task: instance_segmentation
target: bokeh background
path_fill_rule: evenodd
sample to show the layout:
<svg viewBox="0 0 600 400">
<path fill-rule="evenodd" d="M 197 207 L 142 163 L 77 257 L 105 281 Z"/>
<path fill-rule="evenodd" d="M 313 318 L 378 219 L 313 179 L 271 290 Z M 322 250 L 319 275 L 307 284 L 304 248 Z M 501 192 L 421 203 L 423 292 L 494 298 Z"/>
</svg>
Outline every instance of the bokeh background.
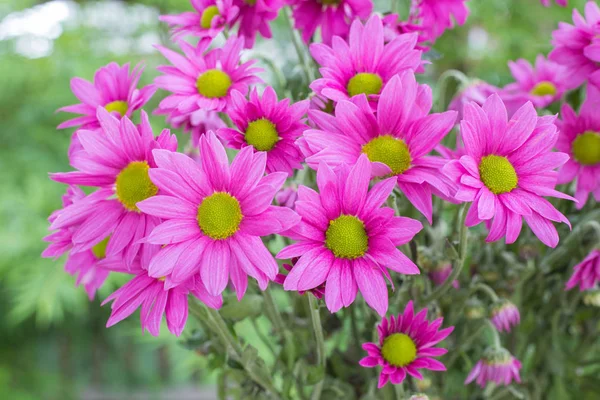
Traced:
<svg viewBox="0 0 600 400">
<path fill-rule="evenodd" d="M 112 276 L 93 302 L 89 302 L 82 288 L 75 288 L 74 279 L 63 271 L 63 262 L 39 258 L 44 246 L 41 238 L 47 234 L 47 216 L 61 205 L 60 199 L 65 187 L 48 179 L 48 171 L 69 171 L 67 152 L 71 131 L 58 131 L 54 128 L 69 116 L 55 113 L 57 108 L 77 102 L 69 88 L 69 80 L 76 75 L 91 80 L 95 70 L 111 61 L 134 64 L 143 61 L 147 66 L 141 83 L 148 84 L 157 74 L 154 68 L 164 61 L 152 45 L 169 42 L 167 28 L 157 20 L 159 14 L 180 12 L 191 9 L 188 0 L 79 1 L 70 0 L 0 0 L 0 399 L 157 398 L 213 398 L 214 377 L 207 371 L 207 361 L 200 352 L 187 351 L 186 345 L 194 341 L 188 328 L 182 338 L 171 337 L 166 330 L 157 338 L 141 334 L 136 316 L 109 329 L 103 328 L 109 314 L 109 306 L 101 307 L 100 303 L 125 277 Z M 434 47 L 433 62 L 423 80 L 433 84 L 441 73 L 449 69 L 457 69 L 495 85 L 504 85 L 511 80 L 506 60 L 521 58 L 533 61 L 537 54 L 549 52 L 551 32 L 561 20 L 570 21 L 571 7 L 583 8 L 584 0 L 571 0 L 568 10 L 558 7 L 544 8 L 535 0 L 470 0 L 471 15 L 467 24 L 447 33 Z M 293 81 L 300 73 L 284 22 L 279 18 L 275 23 L 275 41 L 262 42 L 246 56 L 259 58 L 267 71 L 263 77 L 274 84 L 273 67 L 280 70 Z M 151 111 L 165 94 L 159 92 L 146 108 Z M 163 118 L 152 117 L 155 132 L 164 127 Z M 389 11 L 389 2 L 377 1 L 378 11 Z"/>
</svg>

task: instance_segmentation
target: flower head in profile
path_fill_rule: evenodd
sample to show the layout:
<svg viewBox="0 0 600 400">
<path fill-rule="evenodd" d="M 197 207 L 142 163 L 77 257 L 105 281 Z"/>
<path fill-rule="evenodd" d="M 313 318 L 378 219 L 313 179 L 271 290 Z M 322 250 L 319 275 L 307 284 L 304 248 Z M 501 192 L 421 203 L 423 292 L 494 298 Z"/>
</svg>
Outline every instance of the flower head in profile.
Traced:
<svg viewBox="0 0 600 400">
<path fill-rule="evenodd" d="M 260 288 L 264 290 L 270 280 L 274 280 L 278 270 L 277 263 L 263 243 L 260 236 L 267 236 L 290 228 L 301 219 L 290 208 L 271 206 L 275 193 L 282 187 L 287 175 L 281 172 L 273 173 L 265 177 L 266 153 L 254 152 L 251 147 L 244 148 L 238 153 L 230 166 L 223 146 L 213 133 L 209 132 L 200 139 L 200 162 L 196 162 L 186 155 L 160 150 L 153 152 L 158 168 L 150 170 L 150 179 L 165 194 L 152 197 L 138 204 L 141 211 L 163 220 L 144 241 L 162 247 L 147 268 L 149 276 L 155 278 L 166 277 L 167 287 L 183 284 L 191 277 L 199 273 L 202 281 L 210 295 L 219 296 L 230 281 L 241 300 L 246 290 L 249 275 L 258 281 Z"/>
<path fill-rule="evenodd" d="M 556 4 L 560 6 L 565 7 L 568 5 L 568 0 L 555 0 Z M 541 0 L 541 4 L 545 6 L 545 7 L 549 7 L 551 4 L 551 0 Z"/>
<path fill-rule="evenodd" d="M 233 91 L 231 105 L 228 110 L 228 114 L 237 129 L 222 128 L 217 131 L 218 136 L 229 147 L 237 149 L 250 147 L 257 151 L 265 152 L 267 156 L 267 162 L 266 169 L 267 173 L 279 171 L 292 175 L 295 169 L 301 169 L 303 156 L 295 141 L 307 127 L 305 123 L 305 117 L 308 107 L 308 100 L 298 102 L 290 105 L 289 98 L 278 102 L 277 95 L 272 87 L 268 86 L 264 91 L 262 97 L 258 95 L 257 88 L 253 89 L 248 100 L 239 92 Z"/>
<path fill-rule="evenodd" d="M 245 38 L 245 48 L 253 48 L 257 33 L 259 33 L 266 38 L 271 38 L 272 35 L 269 23 L 276 19 L 280 9 L 284 6 L 284 1 L 280 0 L 234 0 L 234 4 L 239 8 L 239 12 L 234 23 L 239 22 L 238 36 Z"/>
<path fill-rule="evenodd" d="M 379 343 L 365 343 L 362 347 L 369 355 L 360 361 L 360 366 L 371 368 L 378 366 L 382 367 L 377 388 L 381 388 L 389 382 L 393 384 L 401 384 L 408 374 L 417 379 L 424 379 L 418 369 L 425 369 L 435 371 L 446 371 L 445 366 L 439 361 L 434 358 L 446 354 L 448 350 L 434 346 L 450 335 L 454 328 L 454 326 L 439 330 L 443 322 L 443 317 L 431 322 L 427 320 L 427 309 L 425 308 L 415 315 L 412 301 L 409 301 L 403 313 L 389 318 L 384 318 L 377 328 L 379 336 Z"/>
<path fill-rule="evenodd" d="M 160 115 L 166 115 L 166 121 L 172 127 L 176 129 L 182 129 L 184 133 L 190 134 L 192 146 L 197 149 L 200 137 L 210 131 L 216 131 L 219 129 L 227 126 L 223 120 L 219 117 L 219 113 L 211 110 L 199 109 L 190 113 L 181 113 L 175 109 L 171 110 L 157 109 L 153 114 Z"/>
<path fill-rule="evenodd" d="M 311 53 L 315 59 L 321 66 L 320 71 L 323 77 L 318 79 L 311 84 L 311 88 L 318 94 L 335 102 L 346 100 L 360 94 L 365 94 L 375 104 L 385 86 L 393 76 L 408 70 L 417 70 L 421 64 L 421 52 L 415 49 L 417 36 L 413 34 L 400 35 L 384 45 L 384 33 L 382 21 L 378 15 L 372 15 L 364 26 L 358 19 L 351 24 L 349 43 L 338 37 L 334 38 L 332 46 L 321 43 L 312 44 L 310 48 Z"/>
<path fill-rule="evenodd" d="M 325 292 L 325 283 L 309 290 L 308 291 L 312 294 L 318 299 L 323 299 Z M 284 268 L 288 273 L 291 272 L 295 264 L 296 264 L 298 260 L 297 256 L 291 260 L 291 264 L 285 263 L 283 265 Z M 283 274 L 279 273 L 274 280 L 277 284 L 284 285 L 285 280 L 287 276 Z M 302 295 L 306 292 L 299 289 L 298 294 Z"/>
<path fill-rule="evenodd" d="M 275 199 L 276 203 L 281 206 L 287 207 L 295 210 L 295 203 L 298 198 L 298 190 L 297 185 L 291 183 L 291 185 L 283 188 L 276 194 Z"/>
<path fill-rule="evenodd" d="M 452 264 L 449 262 L 440 262 L 433 265 L 429 268 L 428 274 L 430 278 L 436 286 L 442 285 L 451 274 L 452 272 Z M 452 286 L 456 289 L 459 289 L 460 285 L 457 279 L 452 282 Z"/>
<path fill-rule="evenodd" d="M 467 0 L 415 0 L 413 6 L 416 14 L 422 28 L 422 34 L 428 41 L 433 42 L 443 34 L 445 30 L 454 28 L 455 22 L 459 25 L 463 25 L 466 21 L 469 14 L 469 10 L 465 4 Z"/>
<path fill-rule="evenodd" d="M 494 93 L 481 107 L 474 103 L 467 104 L 464 109 L 464 118 L 461 122 L 460 128 L 465 154 L 460 159 L 450 161 L 442 170 L 459 187 L 455 197 L 459 201 L 472 202 L 466 217 L 466 225 L 471 227 L 487 220 L 490 231 L 486 241 L 491 242 L 506 236 L 506 243 L 513 243 L 518 237 L 522 227 L 522 218 L 529 225 L 535 235 L 547 246 L 554 247 L 558 244 L 559 236 L 552 222 L 564 222 L 570 226 L 569 222 L 543 195 L 575 200 L 555 189 L 557 174 L 556 169 L 568 160 L 568 154 L 552 151 L 558 135 L 553 116 L 538 117 L 533 105 L 529 102 L 516 111 L 509 121 L 506 109 L 499 96 Z"/>
<path fill-rule="evenodd" d="M 298 257 L 298 261 L 285 279 L 284 290 L 307 291 L 325 283 L 325 302 L 331 313 L 352 304 L 359 289 L 367 304 L 383 316 L 388 309 L 388 295 L 385 278 L 390 279 L 388 269 L 404 274 L 419 274 L 418 267 L 396 247 L 410 241 L 422 228 L 421 223 L 412 219 L 394 216 L 394 209 L 382 206 L 393 190 L 395 183 L 393 178 L 379 182 L 369 191 L 369 183 L 371 176 L 371 164 L 364 154 L 352 167 L 342 163 L 335 171 L 323 163 L 317 171 L 317 184 L 320 194 L 305 186 L 299 186 L 296 212 L 302 217 L 302 221 L 291 229 L 281 234 L 297 241 L 279 252 L 276 258 L 287 259 Z"/>
<path fill-rule="evenodd" d="M 408 71 L 399 76 L 395 75 L 387 84 L 380 95 L 376 114 L 363 93 L 350 101 L 341 101 L 336 105 L 335 116 L 316 110 L 309 110 L 309 119 L 320 128 L 306 130 L 299 143 L 305 153 L 307 164 L 315 170 L 322 162 L 333 168 L 343 163 L 353 164 L 364 153 L 372 163 L 373 176 L 392 175 L 407 199 L 431 222 L 432 214 L 432 193 L 444 197 L 450 197 L 453 186 L 449 179 L 439 172 L 447 161 L 439 157 L 427 155 L 453 127 L 457 112 L 452 111 L 429 115 L 432 103 L 431 89 L 425 85 L 418 84 L 412 71 Z"/>
<path fill-rule="evenodd" d="M 483 388 L 490 382 L 500 385 L 508 386 L 513 380 L 520 383 L 521 379 L 519 373 L 521 366 L 521 362 L 514 357 L 505 348 L 494 348 L 490 347 L 485 351 L 482 359 L 477 362 L 465 381 L 465 385 L 475 381 L 479 386 Z"/>
<path fill-rule="evenodd" d="M 471 81 L 460 89 L 455 97 L 454 97 L 447 108 L 458 112 L 457 121 L 463 120 L 463 107 L 470 102 L 474 102 L 479 105 L 482 106 L 489 96 L 500 91 L 501 89 L 484 81 L 476 79 Z"/>
<path fill-rule="evenodd" d="M 118 118 L 131 116 L 133 112 L 143 107 L 153 95 L 157 88 L 153 85 L 149 85 L 140 89 L 136 88 L 144 68 L 141 64 L 130 70 L 130 65 L 126 64 L 122 67 L 112 62 L 96 71 L 93 82 L 76 77 L 71 80 L 71 90 L 81 103 L 60 108 L 59 111 L 82 115 L 78 117 L 59 124 L 58 129 L 74 127 L 81 127 L 88 130 L 100 127 L 96 111 L 98 107 L 103 107 L 114 116 Z"/>
<path fill-rule="evenodd" d="M 504 299 L 497 302 L 492 306 L 490 318 L 491 321 L 498 331 L 503 332 L 510 332 L 512 328 L 520 323 L 520 314 L 518 308 L 511 302 L 505 299 Z"/>
<path fill-rule="evenodd" d="M 174 66 L 162 66 L 157 69 L 164 74 L 155 79 L 156 86 L 172 93 L 159 103 L 158 113 L 170 113 L 176 110 L 179 115 L 188 115 L 200 109 L 219 111 L 225 111 L 231 101 L 231 91 L 236 90 L 246 95 L 249 85 L 262 81 L 255 74 L 262 70 L 252 67 L 255 61 L 250 61 L 240 64 L 240 55 L 243 45 L 244 38 L 230 37 L 222 47 L 207 51 L 208 42 L 200 41 L 196 48 L 183 41 L 178 43 L 185 55 L 183 55 L 161 46 L 156 47 Z"/>
<path fill-rule="evenodd" d="M 175 15 L 163 15 L 159 17 L 160 20 L 167 23 L 172 28 L 172 32 L 175 39 L 185 35 L 190 35 L 202 38 L 212 39 L 221 33 L 224 29 L 232 26 L 239 12 L 239 8 L 234 4 L 233 0 L 191 0 L 191 4 L 194 9 L 194 12 L 186 12 Z"/>
<path fill-rule="evenodd" d="M 294 27 L 301 32 L 301 36 L 305 43 L 309 43 L 315 34 L 316 30 L 320 27 L 322 42 L 328 45 L 332 43 L 333 37 L 338 36 L 342 39 L 347 39 L 350 29 L 350 23 L 357 19 L 367 19 L 373 10 L 373 4 L 372 0 L 290 0 L 293 12 Z"/>
<path fill-rule="evenodd" d="M 569 290 L 579 285 L 581 291 L 592 289 L 600 282 L 600 249 L 593 249 L 582 262 L 574 266 L 574 272 L 573 274 L 566 284 L 565 290 Z"/>
<path fill-rule="evenodd" d="M 141 125 L 137 127 L 126 117 L 118 120 L 103 108 L 98 107 L 98 117 L 102 130 L 98 131 L 79 130 L 77 135 L 83 149 L 72 163 L 77 170 L 71 172 L 50 174 L 53 180 L 72 185 L 97 186 L 98 190 L 75 203 L 69 205 L 58 211 L 50 226 L 50 230 L 72 229 L 73 253 L 91 249 L 110 236 L 105 251 L 107 258 L 120 254 L 124 257 L 127 264 L 131 264 L 140 250 L 145 262 L 152 254 L 152 246 L 141 246 L 138 241 L 149 233 L 159 222 L 157 218 L 144 214 L 137 206 L 138 202 L 156 195 L 159 189 L 149 180 L 148 171 L 155 166 L 152 150 L 160 148 L 175 152 L 177 145 L 176 137 L 166 129 L 155 139 L 147 115 L 142 111 Z"/>
<path fill-rule="evenodd" d="M 565 66 L 567 79 L 566 84 L 569 88 L 573 88 L 577 87 L 586 81 L 590 74 L 599 69 L 600 57 L 600 9 L 598 5 L 595 1 L 588 1 L 585 7 L 585 18 L 581 15 L 577 9 L 573 9 L 573 19 L 574 25 L 561 22 L 558 29 L 552 33 L 554 49 L 549 53 L 549 59 L 554 62 Z"/>
</svg>

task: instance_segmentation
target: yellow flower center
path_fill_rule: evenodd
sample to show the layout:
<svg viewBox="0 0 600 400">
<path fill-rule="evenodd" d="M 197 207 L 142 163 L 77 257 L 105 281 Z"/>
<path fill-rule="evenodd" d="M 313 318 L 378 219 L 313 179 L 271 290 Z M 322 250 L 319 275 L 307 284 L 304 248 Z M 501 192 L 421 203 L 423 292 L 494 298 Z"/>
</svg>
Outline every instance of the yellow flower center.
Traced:
<svg viewBox="0 0 600 400">
<path fill-rule="evenodd" d="M 244 0 L 245 3 L 249 5 L 254 6 L 256 4 L 257 0 Z"/>
<path fill-rule="evenodd" d="M 144 200 L 157 194 L 158 189 L 151 181 L 148 174 L 149 166 L 146 161 L 135 161 L 129 163 L 127 167 L 122 170 L 117 176 L 116 181 L 116 194 L 119 201 L 130 211 L 140 211 L 135 204 Z"/>
<path fill-rule="evenodd" d="M 516 188 L 518 183 L 518 178 L 514 167 L 506 157 L 494 155 L 489 155 L 482 158 L 479 167 L 479 171 L 481 179 L 487 188 L 494 194 L 499 194 L 509 192 Z"/>
<path fill-rule="evenodd" d="M 226 96 L 230 87 L 231 87 L 232 83 L 231 79 L 227 73 L 217 69 L 210 69 L 201 74 L 198 78 L 196 84 L 199 94 L 207 98 L 220 98 Z"/>
<path fill-rule="evenodd" d="M 357 96 L 355 95 L 362 94 L 370 95 L 373 94 L 379 94 L 382 87 L 383 83 L 382 79 L 377 74 L 369 73 L 358 73 L 350 79 L 347 85 L 347 90 L 350 97 Z"/>
<path fill-rule="evenodd" d="M 275 145 L 279 139 L 279 136 L 275 125 L 270 120 L 263 118 L 256 120 L 249 123 L 245 133 L 245 138 L 246 142 L 257 150 L 262 151 L 270 151 Z"/>
<path fill-rule="evenodd" d="M 403 367 L 408 365 L 416 359 L 417 349 L 415 343 L 408 335 L 401 333 L 395 333 L 385 338 L 381 351 L 383 358 L 390 364 L 397 367 Z"/>
<path fill-rule="evenodd" d="M 555 85 L 551 82 L 547 81 L 543 81 L 534 86 L 530 93 L 533 95 L 538 96 L 542 96 L 551 95 L 553 96 L 557 94 L 557 89 Z"/>
<path fill-rule="evenodd" d="M 214 5 L 206 8 L 201 15 L 200 24 L 203 29 L 208 29 L 211 27 L 211 23 L 214 17 L 219 15 L 219 11 L 218 6 Z"/>
<path fill-rule="evenodd" d="M 243 217 L 239 203 L 236 198 L 225 192 L 216 192 L 211 195 L 204 198 L 202 202 L 198 208 L 197 219 L 198 224 L 203 233 L 213 239 L 218 240 L 225 239 L 235 234 L 238 230 Z"/>
<path fill-rule="evenodd" d="M 592 131 L 587 131 L 582 134 L 578 135 L 572 144 L 572 150 L 575 158 L 581 165 L 594 165 L 600 163 L 600 133 Z"/>
<path fill-rule="evenodd" d="M 123 101 L 114 101 L 105 105 L 105 109 L 109 112 L 117 112 L 122 116 L 126 115 L 126 114 L 128 110 L 128 106 L 127 102 Z"/>
<path fill-rule="evenodd" d="M 331 221 L 325 235 L 326 239 L 325 244 L 328 249 L 332 251 L 337 258 L 354 259 L 364 256 L 368 248 L 368 236 L 363 222 L 355 216 L 347 215 L 342 215 L 336 219 Z"/>
<path fill-rule="evenodd" d="M 110 236 L 108 236 L 100 242 L 94 246 L 93 246 L 91 250 L 94 255 L 97 259 L 104 259 L 106 256 L 106 250 L 107 246 Z"/>
<path fill-rule="evenodd" d="M 390 135 L 383 135 L 373 139 L 362 147 L 362 152 L 366 154 L 371 162 L 380 162 L 386 164 L 392 171 L 393 176 L 403 173 L 410 167 L 411 159 L 410 153 L 408 147 L 405 142 L 401 139 L 396 138 Z"/>
</svg>

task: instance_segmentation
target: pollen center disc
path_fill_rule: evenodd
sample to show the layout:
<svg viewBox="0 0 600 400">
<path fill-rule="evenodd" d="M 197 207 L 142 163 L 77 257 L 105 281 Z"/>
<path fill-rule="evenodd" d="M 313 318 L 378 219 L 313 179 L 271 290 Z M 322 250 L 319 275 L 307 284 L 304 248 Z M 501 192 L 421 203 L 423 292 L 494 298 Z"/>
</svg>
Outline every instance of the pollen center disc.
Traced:
<svg viewBox="0 0 600 400">
<path fill-rule="evenodd" d="M 200 24 L 203 29 L 207 29 L 211 28 L 211 25 L 213 18 L 219 15 L 219 10 L 217 6 L 213 5 L 206 8 L 201 15 Z"/>
<path fill-rule="evenodd" d="M 202 73 L 197 79 L 196 85 L 197 87 L 198 93 L 207 98 L 221 98 L 226 96 L 232 84 L 232 80 L 228 74 L 218 69 L 211 69 Z"/>
<path fill-rule="evenodd" d="M 128 110 L 128 103 L 125 101 L 114 101 L 109 103 L 108 103 L 103 107 L 109 112 L 115 112 L 120 113 L 121 117 L 125 116 Z"/>
<path fill-rule="evenodd" d="M 581 165 L 593 165 L 600 164 L 600 134 L 593 131 L 587 131 L 582 134 L 578 135 L 572 144 L 572 149 L 574 157 Z"/>
<path fill-rule="evenodd" d="M 409 168 L 411 163 L 411 156 L 407 145 L 402 139 L 396 138 L 390 135 L 382 135 L 372 140 L 363 146 L 362 152 L 366 154 L 371 162 L 380 162 L 386 164 L 392 171 L 392 175 L 396 175 L 401 174 Z"/>
<path fill-rule="evenodd" d="M 243 217 L 240 205 L 236 198 L 225 192 L 215 192 L 212 195 L 205 197 L 198 208 L 197 217 L 197 221 L 200 228 L 205 235 L 216 240 L 220 240 L 228 238 L 235 234 L 238 230 Z"/>
<path fill-rule="evenodd" d="M 530 93 L 536 96 L 542 96 L 551 95 L 553 96 L 557 94 L 557 89 L 555 85 L 551 82 L 547 81 L 542 81 L 534 86 Z"/>
<path fill-rule="evenodd" d="M 383 83 L 381 77 L 376 74 L 370 73 L 358 73 L 350 79 L 347 85 L 347 90 L 350 97 L 360 94 L 372 95 L 373 94 L 379 94 L 381 90 Z"/>
<path fill-rule="evenodd" d="M 257 150 L 262 151 L 270 151 L 275 145 L 279 139 L 279 136 L 275 125 L 270 120 L 263 118 L 256 120 L 249 123 L 245 133 L 245 138 L 246 142 Z"/>
<path fill-rule="evenodd" d="M 326 232 L 326 240 L 325 244 L 328 249 L 332 251 L 337 258 L 352 259 L 363 257 L 368 248 L 368 236 L 363 222 L 355 216 L 347 215 L 342 215 L 334 220 L 330 221 L 329 226 Z"/>
<path fill-rule="evenodd" d="M 479 171 L 481 179 L 487 188 L 494 194 L 500 194 L 509 192 L 516 188 L 518 183 L 518 178 L 514 167 L 506 157 L 494 155 L 489 155 L 482 158 L 479 167 Z"/>
<path fill-rule="evenodd" d="M 133 161 L 117 175 L 116 182 L 116 193 L 118 200 L 122 203 L 124 207 L 131 211 L 140 211 L 135 204 L 144 200 L 157 194 L 158 189 L 151 181 L 148 174 L 149 166 L 146 161 Z"/>
<path fill-rule="evenodd" d="M 408 365 L 416 359 L 417 349 L 415 344 L 411 337 L 402 333 L 394 333 L 387 337 L 384 341 L 381 351 L 383 358 L 391 365 L 399 367 L 403 367 Z"/>
</svg>

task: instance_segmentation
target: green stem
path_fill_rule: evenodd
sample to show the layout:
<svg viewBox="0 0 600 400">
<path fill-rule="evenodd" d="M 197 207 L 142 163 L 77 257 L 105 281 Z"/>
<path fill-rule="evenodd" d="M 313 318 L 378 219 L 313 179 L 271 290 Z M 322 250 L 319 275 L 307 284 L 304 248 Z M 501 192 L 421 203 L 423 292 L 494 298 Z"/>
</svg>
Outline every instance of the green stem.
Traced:
<svg viewBox="0 0 600 400">
<path fill-rule="evenodd" d="M 292 42 L 296 51 L 299 60 L 304 72 L 308 85 L 315 80 L 315 76 L 311 66 L 310 65 L 309 57 L 307 54 L 305 58 L 304 44 L 300 42 L 297 33 L 293 27 L 291 22 L 292 20 L 291 9 L 288 7 L 284 7 L 284 17 L 285 23 L 289 30 L 292 37 Z"/>
<path fill-rule="evenodd" d="M 500 339 L 499 334 L 496 328 L 491 321 L 492 320 L 486 319 L 487 323 L 492 333 L 494 341 L 494 347 L 496 348 L 500 348 L 502 347 Z"/>
<path fill-rule="evenodd" d="M 481 282 L 477 283 L 472 286 L 472 292 L 481 291 L 481 292 L 485 292 L 490 298 L 493 302 L 497 302 L 499 299 L 497 295 L 493 289 L 489 286 Z"/>
<path fill-rule="evenodd" d="M 277 357 L 277 353 L 275 351 L 268 338 L 264 335 L 255 319 L 251 319 L 251 322 L 255 331 L 256 331 L 257 335 L 259 338 L 266 346 L 273 355 L 275 359 Z"/>
<path fill-rule="evenodd" d="M 357 322 L 356 313 L 355 307 L 352 306 L 348 307 L 348 308 L 350 312 L 351 326 L 354 342 L 356 348 L 359 349 L 361 348 L 361 340 Z"/>
<path fill-rule="evenodd" d="M 317 358 L 318 364 L 322 366 L 323 370 L 323 379 L 317 383 L 316 383 L 311 396 L 311 400 L 316 400 L 320 399 L 323 386 L 326 366 L 326 356 L 324 335 L 323 333 L 318 303 L 314 296 L 307 294 L 310 315 L 317 345 Z"/>
<path fill-rule="evenodd" d="M 268 287 L 263 293 L 264 298 L 265 302 L 265 310 L 269 318 L 272 322 L 276 332 L 281 333 L 284 331 L 285 327 L 283 320 L 276 306 L 273 298 Z"/>
<path fill-rule="evenodd" d="M 446 364 L 448 371 L 450 368 L 458 358 L 462 351 L 466 350 L 473 341 L 478 338 L 481 337 L 481 333 L 487 324 L 482 322 L 473 332 L 472 334 L 465 339 L 460 341 L 461 342 L 460 346 L 459 346 L 452 351 L 452 356 Z"/>
<path fill-rule="evenodd" d="M 446 104 L 446 94 L 447 84 L 450 80 L 450 78 L 453 78 L 459 82 L 460 82 L 461 86 L 466 86 L 469 82 L 468 78 L 461 71 L 451 69 L 446 71 L 439 77 L 437 87 L 437 94 L 436 98 L 438 99 L 436 108 L 438 112 L 444 111 Z"/>
<path fill-rule="evenodd" d="M 403 384 L 399 384 L 397 385 L 393 385 L 394 387 L 396 400 L 405 400 L 405 395 L 404 386 Z"/>
</svg>

